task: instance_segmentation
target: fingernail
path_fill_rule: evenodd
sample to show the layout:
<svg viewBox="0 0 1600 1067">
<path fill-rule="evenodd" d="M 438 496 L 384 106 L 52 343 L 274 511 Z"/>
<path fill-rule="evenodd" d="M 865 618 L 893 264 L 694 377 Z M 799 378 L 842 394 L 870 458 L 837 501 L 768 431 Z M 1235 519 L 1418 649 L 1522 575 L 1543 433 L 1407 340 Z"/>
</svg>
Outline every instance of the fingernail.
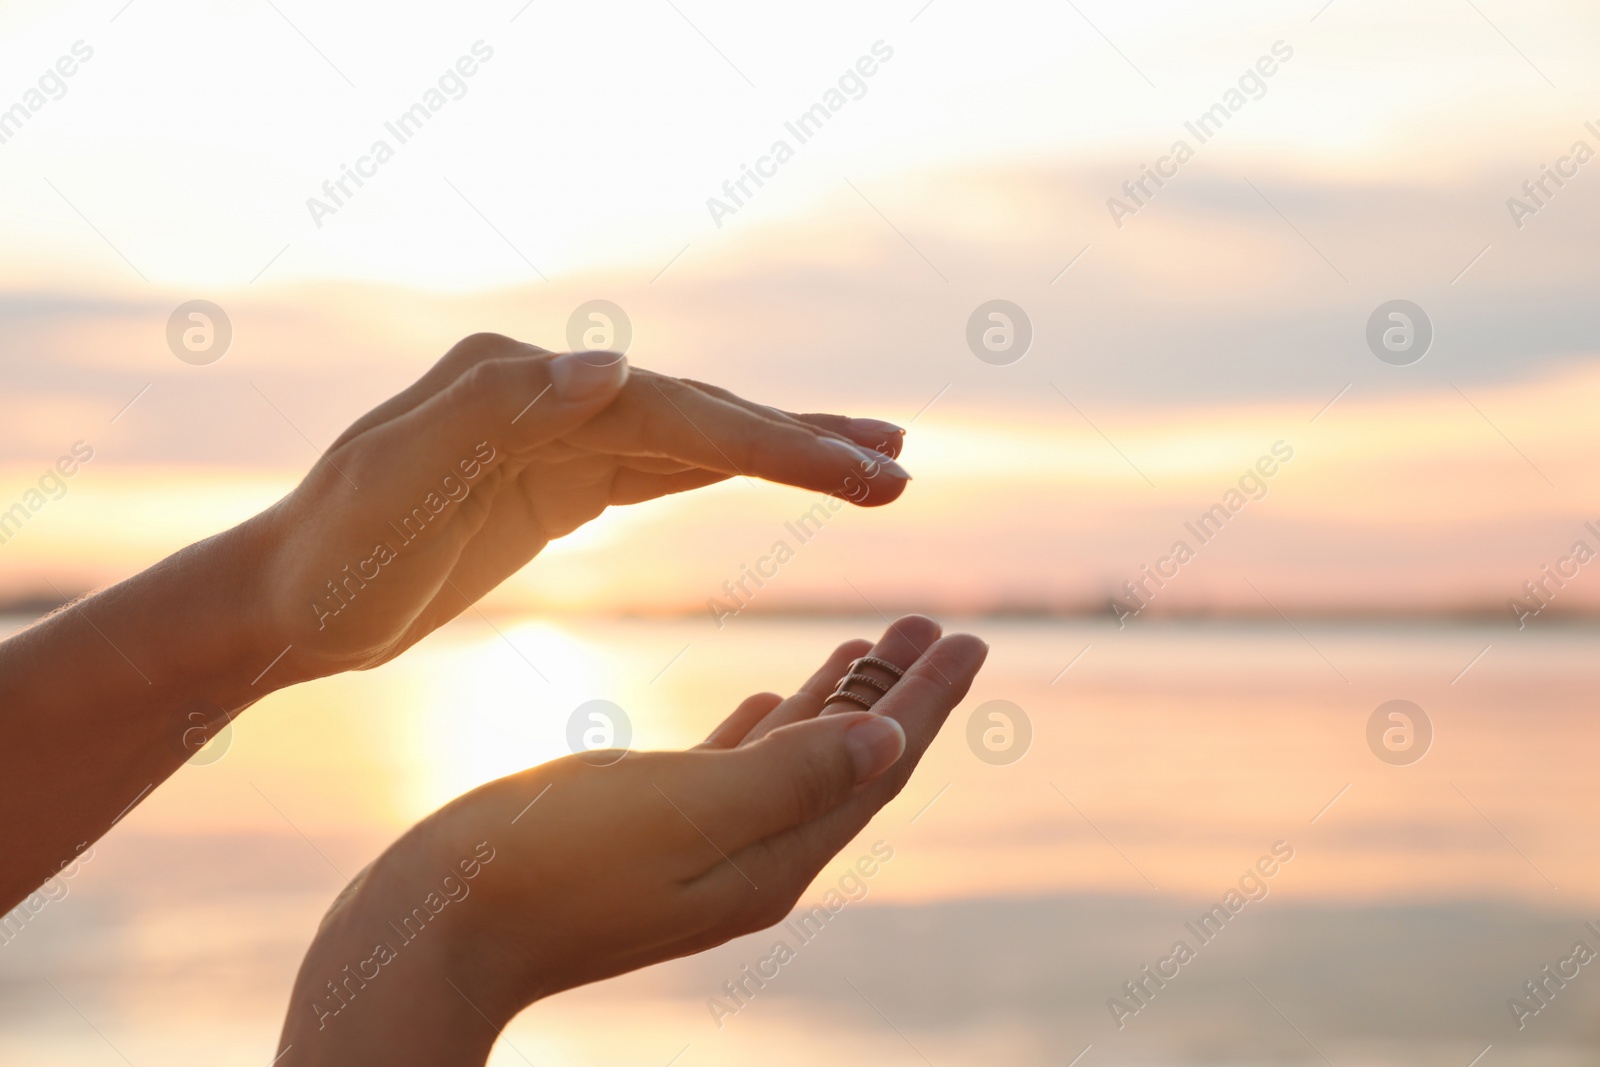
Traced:
<svg viewBox="0 0 1600 1067">
<path fill-rule="evenodd" d="M 897 721 L 886 716 L 873 715 L 847 730 L 843 738 L 854 762 L 856 782 L 862 782 L 878 776 L 896 763 L 905 750 L 906 738 L 903 730 Z"/>
<path fill-rule="evenodd" d="M 560 354 L 551 360 L 548 367 L 553 388 L 558 399 L 569 402 L 584 402 L 603 394 L 615 393 L 627 378 L 628 368 L 625 357 L 615 352 L 591 351 Z"/>
<path fill-rule="evenodd" d="M 899 480 L 908 481 L 912 478 L 908 471 L 891 458 L 883 454 L 858 445 L 857 449 L 867 467 L 865 472 L 869 478 L 877 477 L 877 473 L 881 472 Z"/>
<path fill-rule="evenodd" d="M 903 481 L 909 481 L 912 477 L 903 467 L 883 454 L 837 438 L 823 438 L 822 443 L 826 446 L 848 455 L 862 465 L 864 474 L 869 478 L 874 478 L 881 472 Z"/>
<path fill-rule="evenodd" d="M 897 425 L 886 421 L 868 418 L 852 418 L 851 422 L 858 428 L 868 433 L 875 433 L 889 435 L 904 435 L 907 430 Z"/>
</svg>

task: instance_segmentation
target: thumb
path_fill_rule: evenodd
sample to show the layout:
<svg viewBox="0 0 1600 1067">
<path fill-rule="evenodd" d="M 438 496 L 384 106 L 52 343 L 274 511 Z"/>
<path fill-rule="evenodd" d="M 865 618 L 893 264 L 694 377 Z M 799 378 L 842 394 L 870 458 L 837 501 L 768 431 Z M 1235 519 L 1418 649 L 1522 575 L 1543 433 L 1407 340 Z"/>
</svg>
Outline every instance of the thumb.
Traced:
<svg viewBox="0 0 1600 1067">
<path fill-rule="evenodd" d="M 515 455 L 572 431 L 609 404 L 629 378 L 629 365 L 623 355 L 605 351 L 525 354 L 481 362 L 425 403 L 390 424 L 425 447 L 446 449 L 487 439 L 496 449 Z"/>
<path fill-rule="evenodd" d="M 683 754 L 686 758 L 674 763 L 675 788 L 672 793 L 699 824 L 729 852 L 826 815 L 853 797 L 858 786 L 879 777 L 899 760 L 906 747 L 906 734 L 895 719 L 866 712 L 817 718 L 779 728 L 758 741 L 730 751 L 699 750 Z"/>
<path fill-rule="evenodd" d="M 482 473 L 480 469 L 508 456 L 518 456 L 576 429 L 614 400 L 630 375 L 625 356 L 611 352 L 547 353 L 537 352 L 478 362 L 447 387 L 405 413 L 358 435 L 338 448 L 339 463 L 360 490 L 372 489 L 395 506 L 409 506 L 428 493 L 436 493 L 443 479 L 472 481 Z"/>
<path fill-rule="evenodd" d="M 518 354 L 480 361 L 422 403 L 343 442 L 328 456 L 340 478 L 325 474 L 321 481 L 333 494 L 322 502 L 360 528 L 361 537 L 399 538 L 406 543 L 423 537 L 428 545 L 448 545 L 451 539 L 439 540 L 439 529 L 460 531 L 460 523 L 433 520 L 462 513 L 460 507 L 489 469 L 506 459 L 522 455 L 579 427 L 612 402 L 629 377 L 629 367 L 623 355 L 611 352 L 547 353 L 527 348 Z"/>
<path fill-rule="evenodd" d="M 548 360 L 547 369 L 555 399 L 569 413 L 581 411 L 590 414 L 610 403 L 620 391 L 629 377 L 629 366 L 623 354 L 609 351 L 585 351 L 558 354 Z"/>
</svg>

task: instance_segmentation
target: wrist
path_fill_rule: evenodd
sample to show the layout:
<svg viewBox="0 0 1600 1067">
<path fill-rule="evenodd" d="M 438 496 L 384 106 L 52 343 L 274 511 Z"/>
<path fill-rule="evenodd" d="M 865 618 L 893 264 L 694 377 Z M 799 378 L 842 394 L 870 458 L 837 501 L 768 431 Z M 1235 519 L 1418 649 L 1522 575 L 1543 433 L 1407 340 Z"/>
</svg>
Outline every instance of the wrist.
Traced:
<svg viewBox="0 0 1600 1067">
<path fill-rule="evenodd" d="M 137 614 L 162 620 L 157 637 L 148 646 L 158 674 L 156 685 L 176 697 L 202 695 L 230 712 L 245 708 L 268 693 L 303 679 L 281 670 L 287 643 L 263 611 L 271 554 L 270 536 L 261 515 L 240 525 L 183 549 L 132 581 L 139 584 Z"/>
<path fill-rule="evenodd" d="M 140 574 L 98 593 L 60 613 L 89 623 L 148 688 L 133 698 L 156 714 L 177 715 L 181 722 L 196 704 L 209 704 L 229 718 L 271 692 L 304 679 L 287 670 L 286 644 L 262 611 L 270 550 L 267 529 L 259 517 L 182 549 Z"/>
<path fill-rule="evenodd" d="M 505 983 L 496 978 L 493 954 L 474 951 L 474 939 L 457 905 L 442 901 L 415 867 L 389 854 L 361 873 L 330 910 L 299 969 L 278 1048 L 285 1051 L 281 1067 L 338 1067 L 357 1062 L 379 1062 L 397 1067 L 480 1067 L 488 1058 L 498 1034 L 523 1005 L 504 1001 Z"/>
</svg>

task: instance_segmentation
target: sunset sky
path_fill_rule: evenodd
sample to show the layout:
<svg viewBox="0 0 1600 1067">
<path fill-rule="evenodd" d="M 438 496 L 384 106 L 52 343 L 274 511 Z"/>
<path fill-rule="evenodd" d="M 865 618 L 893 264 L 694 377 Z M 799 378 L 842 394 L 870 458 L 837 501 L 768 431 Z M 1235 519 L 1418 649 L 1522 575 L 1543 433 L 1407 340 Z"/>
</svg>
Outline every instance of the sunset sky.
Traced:
<svg viewBox="0 0 1600 1067">
<path fill-rule="evenodd" d="M 18 0 L 0 9 L 0 632 L 23 628 L 43 602 L 113 582 L 271 505 L 355 419 L 413 381 L 463 335 L 490 330 L 561 350 L 580 305 L 610 300 L 628 316 L 634 365 L 711 382 L 783 408 L 879 417 L 910 428 L 902 460 L 915 479 L 891 508 L 842 508 L 802 543 L 792 528 L 818 497 L 745 479 L 607 514 L 551 547 L 468 614 L 390 664 L 273 693 L 116 823 L 70 891 L 0 955 L 0 1061 L 84 1064 L 258 1065 L 270 1061 L 294 970 L 329 901 L 404 828 L 475 785 L 570 752 L 569 715 L 594 698 L 624 708 L 637 749 L 688 747 L 752 691 L 792 691 L 829 649 L 903 609 L 933 613 L 991 643 L 987 665 L 906 788 L 818 879 L 803 908 L 872 840 L 893 841 L 897 857 L 845 923 L 726 1031 L 706 1017 L 705 1001 L 771 934 L 537 1005 L 504 1032 L 494 1064 L 795 1063 L 957 1064 L 1480 1063 L 1487 1067 L 1594 1063 L 1596 985 L 1578 985 L 1524 1037 L 1501 1004 L 1577 938 L 1600 897 L 1593 626 L 1551 624 L 1600 609 L 1600 328 L 1600 7 L 1580 0 L 1210 0 L 754 5 L 718 0 L 319 5 L 303 0 Z M 1277 840 L 1298 850 L 1264 905 L 1124 1036 L 1104 1000 Z M 190 362 L 169 345 L 175 310 L 195 299 L 221 306 L 233 336 L 219 360 Z M 993 363 L 968 345 L 976 308 L 999 299 L 1021 307 L 1033 336 L 1021 358 Z M 1373 746 L 1374 711 L 1398 698 L 1423 709 L 1429 743 L 1406 765 Z M 1015 762 L 996 765 L 970 739 L 992 700 L 1011 702 L 1032 725 Z M 1422 308 L 1432 345 L 1404 366 L 1369 346 L 1397 299 Z M 786 562 L 749 596 L 729 589 L 781 543 Z M 1510 602 L 1537 581 L 1549 606 L 1520 629 Z"/>
<path fill-rule="evenodd" d="M 460 335 L 487 328 L 561 348 L 571 310 L 595 296 L 621 304 L 633 322 L 632 360 L 794 408 L 843 410 L 911 424 L 906 463 L 918 480 L 894 509 L 843 515 L 762 593 L 761 609 L 860 603 L 849 583 L 898 606 L 1083 608 L 1137 578 L 1279 440 L 1295 455 L 1157 599 L 1151 611 L 1209 609 L 1477 609 L 1497 610 L 1588 534 L 1597 479 L 1587 417 L 1600 390 L 1592 309 L 1599 164 L 1586 164 L 1518 220 L 1506 203 L 1583 141 L 1600 150 L 1591 34 L 1600 16 L 1575 4 L 1384 4 L 1070 5 L 1042 14 L 1025 5 L 813 6 L 803 18 L 711 4 L 590 9 L 513 3 L 463 12 L 387 9 L 384 20 L 284 6 L 186 10 L 134 2 L 60 8 L 25 3 L 0 16 L 0 106 L 26 95 L 81 40 L 89 52 L 0 147 L 0 366 L 9 403 L 0 430 L 1 510 L 81 440 L 95 456 L 1 551 L 4 593 L 87 587 L 122 575 L 271 502 L 348 422 L 416 376 Z M 736 483 L 602 519 L 509 583 L 495 602 L 586 610 L 701 610 L 811 502 L 796 491 Z M 1412 367 L 1382 364 L 1363 342 L 1369 313 L 1394 297 L 1420 302 L 1437 330 L 1431 352 Z M 980 363 L 963 339 L 972 308 L 997 296 L 1021 304 L 1034 325 L 1032 350 L 1009 367 Z M 167 315 L 194 297 L 225 308 L 235 339 L 220 363 L 190 367 L 166 350 Z M 1132 212 L 1115 219 L 1107 201 L 1173 151 L 1182 139 L 1194 154 Z M 330 213 L 306 205 L 381 140 L 394 151 Z M 706 206 L 782 140 L 794 151 L 729 214 Z M 437 111 L 402 144 L 388 126 L 432 92 Z M 830 118 L 802 143 L 786 123 L 831 100 Z M 1563 609 L 1600 601 L 1586 571 L 1560 594 Z M 1189 127 L 1216 104 L 1237 108 L 1202 144 Z"/>
</svg>

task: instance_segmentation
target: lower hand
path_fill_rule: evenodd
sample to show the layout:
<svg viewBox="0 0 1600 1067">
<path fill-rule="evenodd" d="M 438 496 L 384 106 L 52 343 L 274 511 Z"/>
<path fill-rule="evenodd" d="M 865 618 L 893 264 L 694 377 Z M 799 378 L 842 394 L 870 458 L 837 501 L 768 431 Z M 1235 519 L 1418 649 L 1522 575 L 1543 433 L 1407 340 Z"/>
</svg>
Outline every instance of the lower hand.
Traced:
<svg viewBox="0 0 1600 1067">
<path fill-rule="evenodd" d="M 598 767 L 592 755 L 567 757 L 484 785 L 448 804 L 413 828 L 346 887 L 325 918 L 296 981 L 282 1038 L 283 1067 L 366 1062 L 405 1065 L 483 1064 L 499 1032 L 522 1008 L 552 993 L 704 949 L 781 921 L 825 864 L 902 788 L 948 714 L 964 696 L 987 653 L 987 645 L 968 634 L 941 638 L 938 624 L 915 615 L 895 622 L 870 653 L 908 670 L 870 712 L 824 702 L 853 659 L 869 652 L 867 641 L 847 642 L 789 699 L 765 693 L 747 699 L 700 747 L 686 752 L 629 753 L 613 764 Z"/>
</svg>

